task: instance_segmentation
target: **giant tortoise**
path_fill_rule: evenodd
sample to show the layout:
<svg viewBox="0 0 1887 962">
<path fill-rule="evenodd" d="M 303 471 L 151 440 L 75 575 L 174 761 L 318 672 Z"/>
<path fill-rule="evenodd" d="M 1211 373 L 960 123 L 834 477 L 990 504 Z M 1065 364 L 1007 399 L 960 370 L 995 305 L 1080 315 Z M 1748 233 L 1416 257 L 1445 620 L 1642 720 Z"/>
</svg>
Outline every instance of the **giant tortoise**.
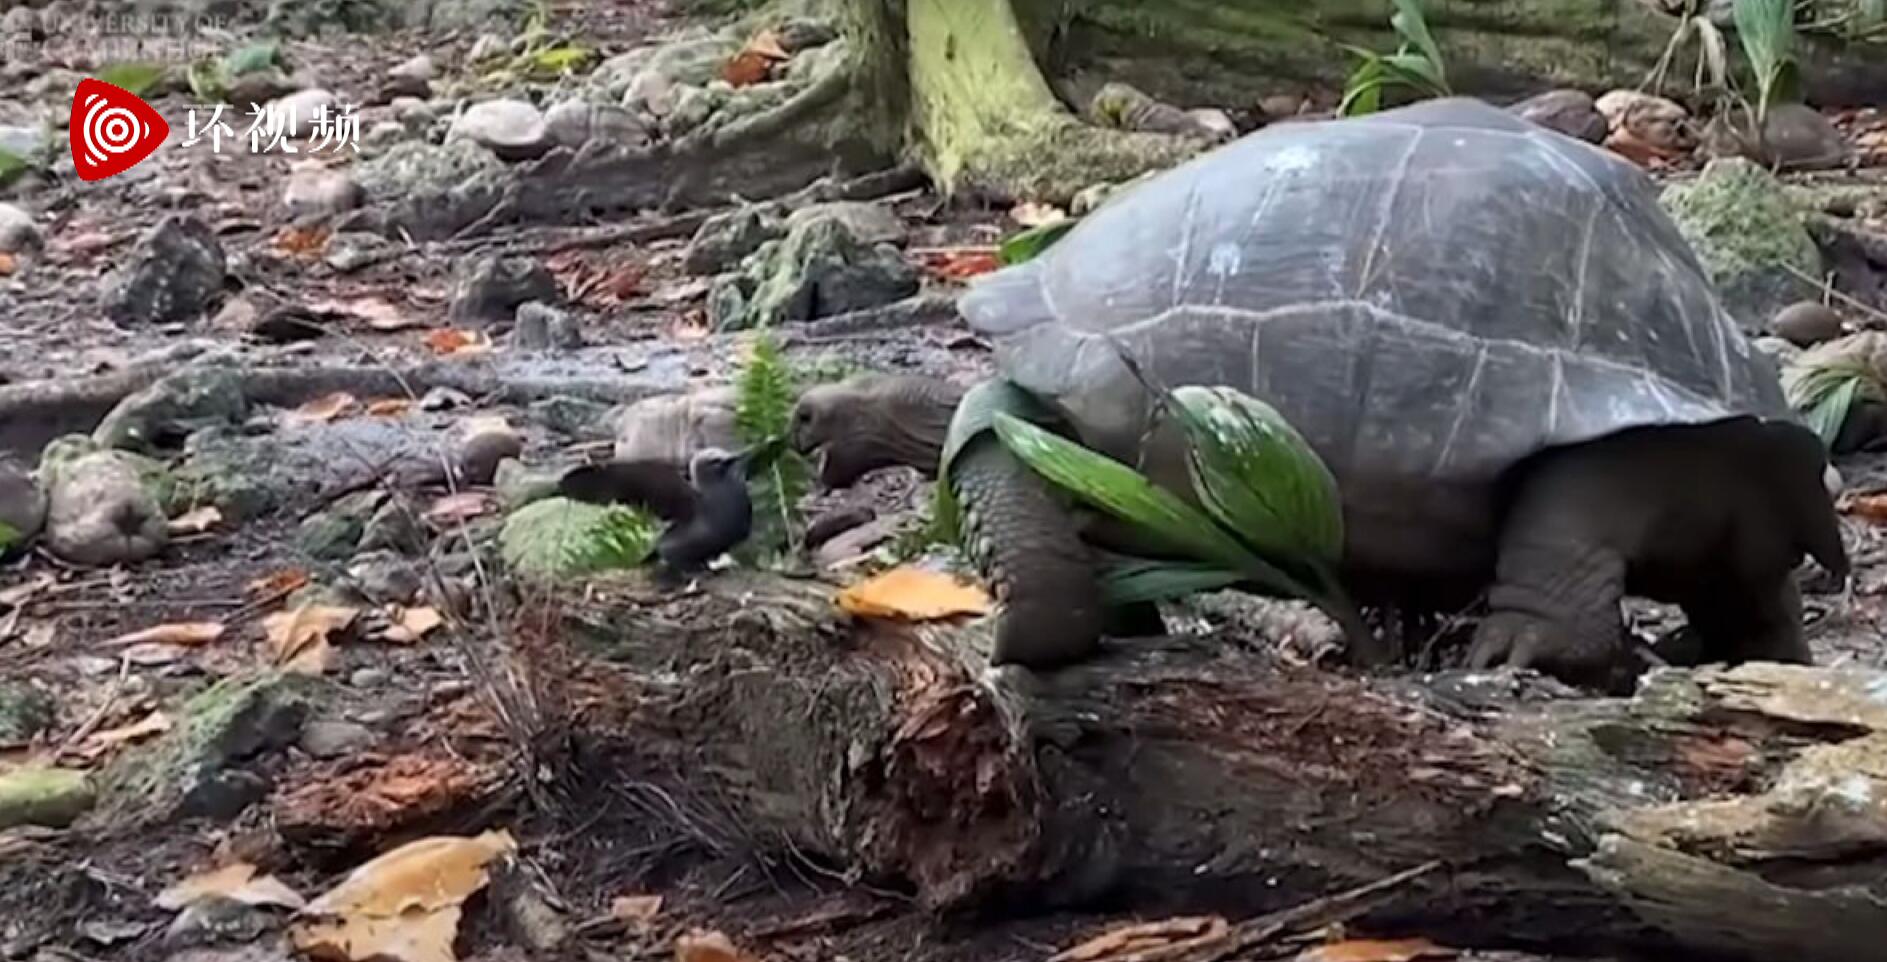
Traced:
<svg viewBox="0 0 1887 962">
<path fill-rule="evenodd" d="M 984 276 L 959 305 L 969 326 L 992 341 L 1003 381 L 1036 400 L 1066 433 L 1191 498 L 1178 427 L 1155 413 L 1145 383 L 1230 385 L 1272 405 L 1307 439 L 1338 480 L 1345 525 L 1342 577 L 1358 602 L 1451 612 L 1486 597 L 1469 658 L 1475 666 L 1532 666 L 1577 682 L 1611 677 L 1628 646 L 1619 602 L 1628 594 L 1679 604 L 1712 660 L 1808 661 L 1795 571 L 1805 553 L 1841 578 L 1848 573 L 1822 445 L 1785 404 L 1774 365 L 1736 327 L 1642 171 L 1613 155 L 1475 100 L 1450 97 L 1354 119 L 1270 126 L 1146 181 L 1104 204 L 1037 259 Z M 1002 602 L 992 661 L 1044 668 L 1089 656 L 1108 624 L 1099 599 L 1092 540 L 1079 537 L 1064 501 L 985 432 L 952 451 L 949 470 L 974 551 Z M 913 432 L 924 433 L 933 458 L 956 391 L 915 378 L 879 378 L 808 391 L 796 413 L 795 444 L 825 458 L 824 481 L 843 486 L 865 468 L 910 458 Z"/>
</svg>

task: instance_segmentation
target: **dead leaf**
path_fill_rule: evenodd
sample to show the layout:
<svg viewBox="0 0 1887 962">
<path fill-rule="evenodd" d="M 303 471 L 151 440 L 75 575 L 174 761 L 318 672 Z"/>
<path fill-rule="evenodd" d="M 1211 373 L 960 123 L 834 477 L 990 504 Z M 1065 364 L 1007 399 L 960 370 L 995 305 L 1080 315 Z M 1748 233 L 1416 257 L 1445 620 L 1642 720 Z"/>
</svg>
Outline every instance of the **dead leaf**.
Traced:
<svg viewBox="0 0 1887 962">
<path fill-rule="evenodd" d="M 295 569 L 286 569 L 251 581 L 245 587 L 250 596 L 261 598 L 272 598 L 286 596 L 309 584 L 310 576 L 306 571 Z"/>
<path fill-rule="evenodd" d="M 1458 954 L 1456 950 L 1443 947 L 1421 938 L 1398 940 L 1347 940 L 1306 949 L 1297 956 L 1295 962 L 1413 962 L 1418 959 L 1451 958 Z"/>
<path fill-rule="evenodd" d="M 11 276 L 17 269 L 17 261 L 14 255 L 9 253 L 0 252 L 0 277 Z"/>
<path fill-rule="evenodd" d="M 1010 216 L 1018 225 L 1031 228 L 1066 220 L 1068 215 L 1061 209 L 1053 205 L 1030 202 L 1022 202 L 1010 210 Z"/>
<path fill-rule="evenodd" d="M 963 614 L 984 614 L 989 610 L 990 600 L 987 594 L 976 586 L 963 583 L 949 575 L 907 566 L 892 569 L 842 591 L 837 599 L 840 607 L 852 615 L 910 620 L 932 620 Z"/>
<path fill-rule="evenodd" d="M 938 248 L 915 250 L 911 252 L 926 269 L 938 277 L 954 280 L 962 280 L 992 272 L 1001 267 L 997 250 L 993 247 L 962 247 L 958 248 Z"/>
<path fill-rule="evenodd" d="M 414 401 L 404 398 L 386 398 L 376 400 L 369 403 L 366 408 L 366 413 L 372 416 L 381 417 L 398 417 L 404 415 L 412 408 Z"/>
<path fill-rule="evenodd" d="M 157 907 L 170 911 L 179 911 L 199 901 L 213 897 L 228 899 L 252 906 L 275 906 L 298 909 L 305 906 L 305 899 L 273 876 L 256 877 L 257 867 L 245 862 L 238 862 L 189 877 L 166 888 L 156 898 Z"/>
<path fill-rule="evenodd" d="M 190 649 L 177 645 L 154 642 L 148 642 L 128 646 L 120 653 L 120 657 L 128 663 L 141 667 L 151 667 L 176 663 L 184 658 Z"/>
<path fill-rule="evenodd" d="M 263 624 L 274 664 L 294 673 L 320 675 L 326 671 L 332 657 L 330 636 L 350 626 L 358 614 L 357 609 L 334 606 L 305 604 L 289 612 L 279 612 L 264 619 Z"/>
<path fill-rule="evenodd" d="M 1230 925 L 1220 916 L 1174 918 L 1146 923 L 1132 924 L 1113 929 L 1052 956 L 1047 962 L 1134 962 L 1139 959 L 1164 958 L 1182 949 L 1190 949 L 1223 940 L 1231 933 Z"/>
<path fill-rule="evenodd" d="M 736 88 L 747 86 L 767 80 L 775 64 L 788 60 L 790 56 L 783 48 L 776 33 L 769 29 L 756 34 L 741 51 L 728 61 L 722 72 L 723 79 Z"/>
<path fill-rule="evenodd" d="M 315 917 L 291 927 L 291 935 L 298 949 L 314 958 L 346 960 L 396 960 L 400 962 L 456 962 L 452 947 L 464 901 L 488 883 L 487 865 L 496 857 L 515 851 L 516 845 L 509 833 L 499 829 L 476 837 L 430 837 L 403 845 L 356 868 L 341 883 L 309 904 L 303 914 Z"/>
<path fill-rule="evenodd" d="M 697 930 L 680 936 L 676 939 L 676 962 L 757 962 L 754 957 L 736 948 L 728 937 L 722 932 Z"/>
<path fill-rule="evenodd" d="M 358 403 L 357 399 L 349 393 L 337 391 L 311 400 L 290 412 L 286 419 L 293 423 L 323 423 L 332 421 L 344 414 L 349 413 Z"/>
<path fill-rule="evenodd" d="M 489 493 L 472 491 L 444 496 L 430 506 L 425 515 L 427 520 L 442 525 L 458 523 L 488 514 L 496 509 L 496 501 Z"/>
<path fill-rule="evenodd" d="M 135 722 L 112 729 L 96 732 L 89 736 L 74 749 L 74 753 L 89 760 L 95 760 L 113 748 L 123 744 L 139 741 L 167 731 L 171 728 L 171 722 L 163 711 L 154 711 Z"/>
<path fill-rule="evenodd" d="M 659 915 L 663 904 L 663 896 L 659 895 L 619 896 L 611 902 L 611 917 L 621 921 L 640 924 L 652 921 Z"/>
<path fill-rule="evenodd" d="M 350 300 L 334 302 L 316 302 L 310 306 L 345 315 L 365 322 L 371 329 L 381 332 L 392 332 L 418 326 L 422 323 L 420 319 L 401 310 L 387 301 L 376 297 L 364 297 Z"/>
<path fill-rule="evenodd" d="M 493 347 L 489 337 L 485 333 L 449 328 L 430 330 L 422 339 L 434 353 L 444 356 L 483 353 L 488 351 Z"/>
<path fill-rule="evenodd" d="M 1887 524 L 1887 492 L 1853 496 L 1843 508 L 1842 512 L 1876 524 Z"/>
<path fill-rule="evenodd" d="M 225 632 L 227 626 L 216 622 L 186 622 L 165 624 L 124 634 L 103 642 L 103 646 L 126 646 L 144 643 L 157 643 L 192 647 L 206 645 L 219 639 Z"/>
<path fill-rule="evenodd" d="M 442 615 L 434 608 L 428 606 L 406 608 L 391 605 L 388 614 L 393 623 L 377 636 L 380 640 L 398 644 L 410 644 L 415 643 L 445 622 Z"/>
<path fill-rule="evenodd" d="M 210 505 L 198 508 L 168 522 L 169 534 L 174 535 L 202 534 L 222 522 L 223 516 L 217 507 Z"/>
<path fill-rule="evenodd" d="M 304 257 L 317 257 L 324 251 L 329 237 L 328 228 L 318 226 L 308 228 L 288 227 L 276 235 L 274 242 L 276 249 L 285 254 Z"/>
</svg>

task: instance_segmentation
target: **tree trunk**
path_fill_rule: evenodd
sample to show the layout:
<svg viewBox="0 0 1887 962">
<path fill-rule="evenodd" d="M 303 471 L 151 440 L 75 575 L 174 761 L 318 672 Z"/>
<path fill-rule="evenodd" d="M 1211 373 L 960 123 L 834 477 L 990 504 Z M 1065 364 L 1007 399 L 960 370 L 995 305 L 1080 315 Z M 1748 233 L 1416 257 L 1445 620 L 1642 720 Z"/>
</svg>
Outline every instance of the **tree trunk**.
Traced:
<svg viewBox="0 0 1887 962">
<path fill-rule="evenodd" d="M 1410 873 L 1375 896 L 1360 925 L 1385 932 L 1419 931 L 1455 945 L 1593 951 L 1699 951 L 1715 957 L 1840 962 L 1877 955 L 1887 902 L 1877 888 L 1887 849 L 1887 673 L 1752 664 L 1732 671 L 1663 671 L 1630 700 L 1577 698 L 1552 683 L 1499 674 L 1366 678 L 1284 664 L 1260 639 L 1180 638 L 1118 646 L 1096 661 L 1049 674 L 987 669 L 984 625 L 909 627 L 847 622 L 823 586 L 729 572 L 690 597 L 654 596 L 636 581 L 608 582 L 564 607 L 577 636 L 616 664 L 575 668 L 581 685 L 617 690 L 631 715 L 593 715 L 584 744 L 719 803 L 728 833 L 831 862 L 852 874 L 912 888 L 922 904 L 938 910 L 1026 912 L 1101 905 L 1141 912 L 1261 914 Z"/>
</svg>

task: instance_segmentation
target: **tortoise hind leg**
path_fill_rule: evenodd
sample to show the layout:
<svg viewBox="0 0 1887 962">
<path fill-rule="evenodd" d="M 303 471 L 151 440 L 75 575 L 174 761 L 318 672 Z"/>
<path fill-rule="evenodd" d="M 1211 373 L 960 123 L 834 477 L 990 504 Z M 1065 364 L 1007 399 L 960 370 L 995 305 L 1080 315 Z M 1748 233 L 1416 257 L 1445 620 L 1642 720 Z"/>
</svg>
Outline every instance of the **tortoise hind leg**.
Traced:
<svg viewBox="0 0 1887 962">
<path fill-rule="evenodd" d="M 1055 496 L 1048 483 L 1008 451 L 991 432 L 970 441 L 953 462 L 949 475 L 962 510 L 965 547 L 993 586 L 1000 607 L 991 664 L 1013 664 L 1035 669 L 1058 667 L 1090 657 L 1098 648 L 1107 620 L 1092 552 L 1081 540 L 1072 514 Z"/>
<path fill-rule="evenodd" d="M 1791 572 L 1768 590 L 1723 591 L 1700 597 L 1682 604 L 1688 625 L 1699 634 L 1703 662 L 1720 661 L 1732 665 L 1748 661 L 1765 661 L 1795 664 L 1812 664 L 1812 655 L 1803 635 L 1801 594 Z"/>
</svg>

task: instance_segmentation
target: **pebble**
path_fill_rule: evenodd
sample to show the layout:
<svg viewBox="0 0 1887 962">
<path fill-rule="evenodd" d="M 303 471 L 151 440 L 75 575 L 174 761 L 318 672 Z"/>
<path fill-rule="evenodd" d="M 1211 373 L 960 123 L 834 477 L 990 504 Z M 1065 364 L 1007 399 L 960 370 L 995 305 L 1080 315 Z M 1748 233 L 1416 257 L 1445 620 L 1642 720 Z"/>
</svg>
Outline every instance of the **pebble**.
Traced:
<svg viewBox="0 0 1887 962">
<path fill-rule="evenodd" d="M 303 751 L 316 758 L 327 759 L 340 757 L 360 751 L 373 745 L 376 737 L 372 729 L 356 723 L 339 720 L 318 719 L 308 723 L 302 731 L 299 744 Z"/>
<path fill-rule="evenodd" d="M 326 167 L 314 162 L 305 161 L 296 164 L 292 169 L 284 195 L 284 203 L 291 215 L 296 217 L 309 216 L 329 217 L 356 208 L 362 203 L 363 193 L 359 185 L 344 171 Z"/>
<path fill-rule="evenodd" d="M 429 81 L 437 76 L 435 61 L 430 55 L 422 53 L 414 56 L 389 70 L 389 76 Z"/>
<path fill-rule="evenodd" d="M 518 306 L 513 337 L 514 345 L 521 349 L 538 351 L 555 350 L 573 350 L 582 346 L 581 332 L 577 321 L 571 314 L 558 308 L 535 301 L 530 301 Z"/>
<path fill-rule="evenodd" d="M 315 117 L 325 108 L 331 118 L 336 109 L 337 101 L 335 94 L 322 88 L 309 88 L 280 98 L 274 102 L 275 108 L 281 112 L 288 137 L 298 139 L 306 136 L 314 130 Z"/>
<path fill-rule="evenodd" d="M 473 64 L 502 55 L 508 48 L 507 42 L 503 38 L 491 33 L 485 33 L 477 37 L 466 57 L 467 62 Z"/>
<path fill-rule="evenodd" d="M 1828 306 L 1814 301 L 1801 301 L 1784 308 L 1776 316 L 1770 325 L 1772 333 L 1799 347 L 1808 347 L 1840 337 L 1844 333 L 1842 318 Z"/>
<path fill-rule="evenodd" d="M 366 667 L 355 670 L 349 677 L 349 684 L 357 688 L 375 688 L 385 684 L 390 680 L 390 675 L 385 669 Z"/>
<path fill-rule="evenodd" d="M 530 301 L 553 302 L 559 299 L 561 290 L 556 279 L 543 265 L 533 258 L 516 256 L 492 256 L 473 261 L 462 273 L 455 287 L 448 313 L 453 323 L 465 326 L 488 326 L 513 321 L 519 305 Z"/>
<path fill-rule="evenodd" d="M 449 139 L 465 139 L 484 146 L 502 159 L 509 161 L 528 160 L 542 155 L 552 146 L 543 115 L 535 106 L 525 101 L 512 99 L 497 99 L 477 103 L 470 106 L 453 121 L 448 133 Z"/>
<path fill-rule="evenodd" d="M 500 417 L 481 417 L 468 420 L 463 426 L 453 445 L 452 460 L 462 484 L 478 486 L 488 485 L 493 482 L 498 465 L 506 459 L 519 457 L 523 449 L 523 439 L 516 429 Z"/>
<path fill-rule="evenodd" d="M 15 254 L 41 247 L 42 237 L 32 215 L 18 206 L 0 202 L 0 253 Z"/>
</svg>

